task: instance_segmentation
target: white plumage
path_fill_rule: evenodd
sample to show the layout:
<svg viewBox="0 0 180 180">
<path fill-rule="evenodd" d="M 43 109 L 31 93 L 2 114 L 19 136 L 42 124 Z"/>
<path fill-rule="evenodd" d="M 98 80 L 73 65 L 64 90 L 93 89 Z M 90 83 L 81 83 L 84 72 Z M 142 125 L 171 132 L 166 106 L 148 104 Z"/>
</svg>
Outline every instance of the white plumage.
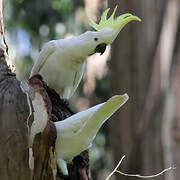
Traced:
<svg viewBox="0 0 180 180">
<path fill-rule="evenodd" d="M 84 73 L 86 65 L 86 57 L 87 57 L 97 52 L 102 53 L 105 51 L 105 44 L 111 44 L 119 32 L 115 30 L 110 28 L 104 28 L 99 31 L 88 31 L 83 34 L 70 39 L 52 40 L 45 44 L 40 53 L 38 58 L 33 67 L 31 72 L 31 76 L 39 73 L 52 89 L 53 88 L 56 90 L 62 98 L 69 98 L 72 96 L 80 82 Z M 100 46 L 100 49 L 96 48 Z"/>
<path fill-rule="evenodd" d="M 55 148 L 56 148 L 57 163 L 59 167 L 63 174 L 67 175 L 68 173 L 67 169 L 66 164 L 67 161 L 71 161 L 72 159 L 83 151 L 91 147 L 91 145 L 98 131 L 101 127 L 112 114 L 116 112 L 128 99 L 129 98 L 127 94 L 123 94 L 125 95 L 118 95 L 114 96 L 111 98 L 106 102 L 95 106 L 91 108 L 84 111 L 78 113 L 62 121 L 56 122 L 55 124 L 57 131 L 57 136 Z"/>
<path fill-rule="evenodd" d="M 97 52 L 103 54 L 105 50 L 107 45 L 111 44 L 117 36 L 123 27 L 129 22 L 134 20 L 141 21 L 138 17 L 128 13 L 121 15 L 114 19 L 114 16 L 117 9 L 117 6 L 116 6 L 111 16 L 107 20 L 107 15 L 110 9 L 109 8 L 104 11 L 101 17 L 99 24 L 97 24 L 91 20 L 90 23 L 93 28 L 98 31 L 88 31 L 80 35 L 70 39 L 52 40 L 45 44 L 40 53 L 39 56 L 34 65 L 31 72 L 31 76 L 39 73 L 52 89 L 53 88 L 56 90 L 62 98 L 70 98 L 73 94 L 78 86 L 81 80 L 85 70 L 86 62 L 86 57 L 87 57 Z"/>
</svg>

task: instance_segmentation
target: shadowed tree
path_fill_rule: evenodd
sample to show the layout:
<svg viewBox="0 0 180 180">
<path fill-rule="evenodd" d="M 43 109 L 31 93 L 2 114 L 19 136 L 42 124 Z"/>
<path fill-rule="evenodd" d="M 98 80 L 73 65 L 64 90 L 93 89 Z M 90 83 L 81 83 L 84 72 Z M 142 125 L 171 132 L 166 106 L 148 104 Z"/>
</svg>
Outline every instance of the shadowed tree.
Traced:
<svg viewBox="0 0 180 180">
<path fill-rule="evenodd" d="M 112 145 L 114 152 L 114 157 L 116 164 L 123 155 L 127 156 L 122 165 L 123 170 L 131 173 L 152 174 L 173 165 L 179 164 L 178 155 L 171 152 L 177 152 L 178 147 L 177 140 L 175 142 L 175 148 L 173 148 L 172 125 L 178 129 L 179 115 L 178 110 L 173 110 L 178 104 L 179 94 L 172 94 L 172 90 L 177 93 L 179 90 L 178 81 L 178 66 L 179 30 L 179 2 L 175 0 L 171 1 L 166 0 L 152 1 L 135 0 L 135 1 L 128 0 L 122 1 L 109 1 L 109 6 L 112 7 L 119 3 L 119 11 L 123 13 L 133 10 L 142 20 L 141 24 L 137 26 L 133 25 L 127 27 L 126 31 L 122 31 L 118 38 L 112 46 L 111 67 L 111 80 L 112 94 L 127 92 L 130 97 L 128 104 L 128 108 L 122 110 L 114 116 L 114 120 L 109 124 L 111 133 Z M 179 176 L 175 177 L 172 172 L 166 175 L 161 176 L 156 179 L 178 179 Z M 130 178 L 117 175 L 117 179 L 130 179 Z M 174 126 L 172 116 L 175 120 L 176 124 Z M 173 77 L 171 73 L 173 70 Z M 168 44 L 170 46 L 164 46 Z"/>
</svg>

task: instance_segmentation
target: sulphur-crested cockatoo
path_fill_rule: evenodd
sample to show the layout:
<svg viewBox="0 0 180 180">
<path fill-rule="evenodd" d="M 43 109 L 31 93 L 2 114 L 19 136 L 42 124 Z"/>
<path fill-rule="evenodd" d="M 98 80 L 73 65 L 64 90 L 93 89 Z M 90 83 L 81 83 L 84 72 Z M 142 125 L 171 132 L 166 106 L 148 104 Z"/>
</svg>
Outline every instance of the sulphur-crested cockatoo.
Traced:
<svg viewBox="0 0 180 180">
<path fill-rule="evenodd" d="M 111 44 L 115 39 L 122 28 L 129 22 L 135 20 L 140 21 L 139 18 L 128 13 L 122 15 L 114 19 L 114 15 L 117 8 L 115 8 L 111 16 L 107 20 L 107 16 L 109 9 L 109 7 L 102 15 L 99 25 L 94 22 L 95 21 L 90 20 L 90 25 L 97 31 L 88 31 L 78 36 L 68 39 L 53 40 L 46 43 L 42 49 L 37 60 L 34 65 L 31 72 L 31 76 L 37 74 L 41 74 L 43 78 L 51 88 L 54 88 L 59 94 L 63 98 L 69 99 L 73 94 L 78 86 L 81 80 L 85 70 L 86 64 L 86 57 L 87 57 L 95 53 L 99 53 L 103 54 L 105 50 L 107 45 Z"/>
<path fill-rule="evenodd" d="M 55 121 L 55 125 L 57 130 L 57 136 L 55 148 L 56 152 L 57 164 L 61 171 L 64 175 L 68 175 L 67 164 L 67 162 L 72 160 L 72 159 L 83 151 L 91 147 L 93 141 L 96 135 L 100 128 L 112 114 L 114 114 L 128 99 L 129 98 L 127 94 L 123 94 L 125 95 L 118 95 L 114 96 L 111 98 L 106 102 L 95 106 L 91 108 L 84 111 L 78 113 L 62 121 L 56 122 Z"/>
</svg>

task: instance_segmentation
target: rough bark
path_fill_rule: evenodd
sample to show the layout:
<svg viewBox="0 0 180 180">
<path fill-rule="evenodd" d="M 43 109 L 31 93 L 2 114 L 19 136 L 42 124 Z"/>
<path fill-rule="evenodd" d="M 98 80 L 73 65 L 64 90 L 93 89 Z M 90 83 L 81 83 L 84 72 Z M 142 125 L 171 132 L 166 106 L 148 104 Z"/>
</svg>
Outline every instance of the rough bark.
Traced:
<svg viewBox="0 0 180 180">
<path fill-rule="evenodd" d="M 5 60 L 4 53 L 2 49 L 0 49 L 0 147 L 1 151 L 0 166 L 0 178 L 4 180 L 19 180 L 30 179 L 30 171 L 28 163 L 29 158 L 28 141 L 28 130 L 26 125 L 26 121 L 29 115 L 29 109 L 26 96 L 22 91 L 20 87 L 20 82 L 16 78 L 14 73 L 9 70 Z"/>
</svg>

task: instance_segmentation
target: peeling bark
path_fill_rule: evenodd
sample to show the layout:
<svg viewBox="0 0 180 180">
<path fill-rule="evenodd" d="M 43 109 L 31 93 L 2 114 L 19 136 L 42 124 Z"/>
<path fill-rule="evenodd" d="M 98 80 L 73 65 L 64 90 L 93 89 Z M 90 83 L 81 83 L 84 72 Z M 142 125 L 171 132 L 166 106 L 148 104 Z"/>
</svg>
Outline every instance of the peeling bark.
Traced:
<svg viewBox="0 0 180 180">
<path fill-rule="evenodd" d="M 48 106 L 51 112 L 51 117 L 48 123 L 51 123 L 51 130 L 50 130 L 50 126 L 48 130 L 50 131 L 49 135 L 54 135 L 54 140 L 53 138 L 49 139 L 45 129 L 41 136 L 43 137 L 36 139 L 35 140 L 36 147 L 35 150 L 33 146 L 34 151 L 39 151 L 39 149 L 45 150 L 44 145 L 45 142 L 46 146 L 45 144 L 46 150 L 46 154 L 44 151 L 44 156 L 42 157 L 40 152 L 37 156 L 39 158 L 41 155 L 41 162 L 43 159 L 43 163 L 40 166 L 42 167 L 38 168 L 37 168 L 39 172 L 43 172 L 43 171 L 49 174 L 51 174 L 51 176 L 49 176 L 45 177 L 46 175 L 44 174 L 44 179 L 48 179 L 53 178 L 52 175 L 52 171 L 49 166 L 48 163 L 50 155 L 49 154 L 49 150 L 52 146 L 54 151 L 56 134 L 56 129 L 53 130 L 52 128 L 54 128 L 54 123 L 52 126 L 52 123 L 58 121 L 63 120 L 70 116 L 74 114 L 68 106 L 66 102 L 60 98 L 58 94 L 52 89 L 47 86 L 45 82 L 43 82 L 42 78 L 40 75 L 36 75 L 31 78 L 36 78 L 36 83 L 38 80 L 40 85 L 41 83 L 41 87 L 43 87 L 51 101 L 51 106 L 52 107 Z M 73 180 L 86 180 L 90 179 L 90 171 L 89 160 L 88 151 L 84 151 L 79 155 L 75 157 L 72 161 L 74 163 L 68 164 L 68 166 L 69 176 L 67 177 L 63 176 L 61 172 L 57 169 L 57 175 L 60 179 Z M 49 143 L 50 140 L 53 143 Z M 43 168 L 47 168 L 44 171 Z M 40 163 L 39 159 L 37 162 Z M 38 148 L 41 147 L 43 148 Z"/>
</svg>

